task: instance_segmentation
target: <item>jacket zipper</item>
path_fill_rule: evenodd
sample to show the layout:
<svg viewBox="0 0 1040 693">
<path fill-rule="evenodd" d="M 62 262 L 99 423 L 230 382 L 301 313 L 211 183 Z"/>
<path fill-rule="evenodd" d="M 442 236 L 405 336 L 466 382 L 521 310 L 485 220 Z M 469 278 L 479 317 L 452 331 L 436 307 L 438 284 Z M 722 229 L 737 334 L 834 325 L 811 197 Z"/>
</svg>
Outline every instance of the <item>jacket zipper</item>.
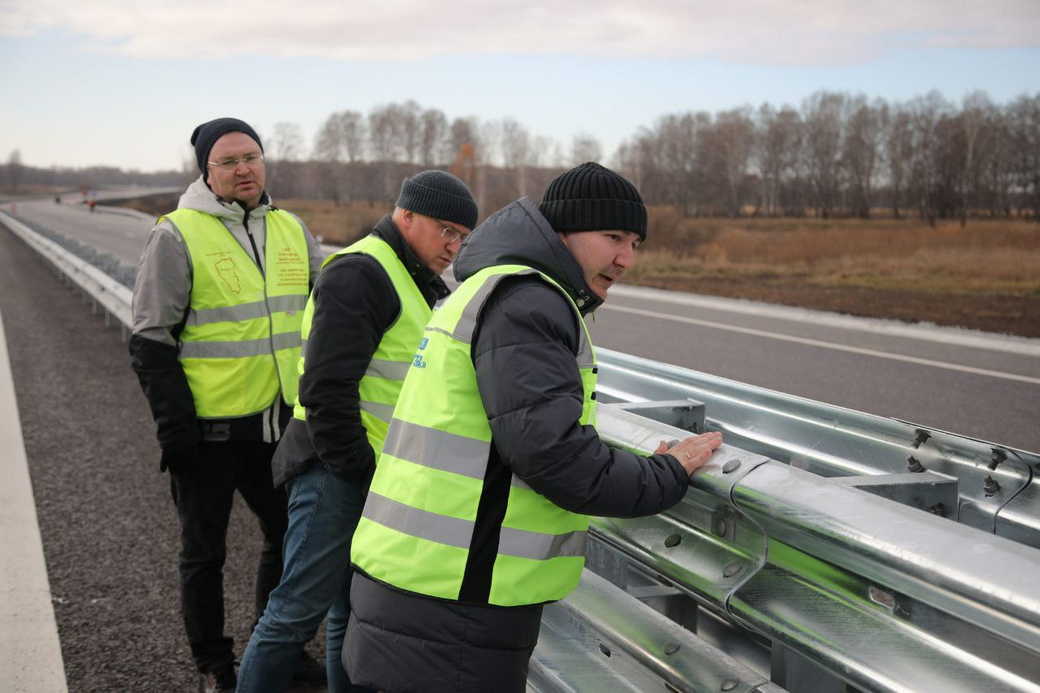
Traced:
<svg viewBox="0 0 1040 693">
<path fill-rule="evenodd" d="M 270 307 L 266 281 L 266 273 L 255 241 L 248 224 L 251 210 L 246 210 L 243 219 L 243 225 L 253 251 L 255 259 L 263 280 L 263 287 L 265 304 L 269 326 L 269 345 L 278 380 L 278 395 L 272 408 L 276 405 L 280 411 L 280 400 L 282 396 L 280 369 L 273 338 L 274 330 L 272 312 Z M 279 437 L 277 430 L 278 424 L 272 420 L 270 424 L 272 442 L 276 442 Z M 274 410 L 270 413 L 274 418 Z"/>
</svg>

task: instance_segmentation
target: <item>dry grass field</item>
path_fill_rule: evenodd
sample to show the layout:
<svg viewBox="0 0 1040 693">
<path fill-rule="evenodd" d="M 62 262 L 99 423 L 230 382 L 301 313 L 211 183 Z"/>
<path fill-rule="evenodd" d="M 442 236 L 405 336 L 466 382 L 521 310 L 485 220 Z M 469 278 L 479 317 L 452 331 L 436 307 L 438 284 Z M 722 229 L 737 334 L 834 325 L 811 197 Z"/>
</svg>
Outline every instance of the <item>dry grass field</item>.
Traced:
<svg viewBox="0 0 1040 693">
<path fill-rule="evenodd" d="M 632 283 L 845 312 L 857 315 L 914 320 L 1040 337 L 1040 224 L 1019 220 L 970 220 L 964 229 L 956 222 L 940 222 L 934 229 L 915 219 L 682 219 L 668 208 L 652 210 L 650 236 L 637 266 L 625 276 Z"/>
<path fill-rule="evenodd" d="M 379 204 L 367 202 L 356 202 L 337 205 L 329 201 L 292 198 L 276 201 L 277 205 L 296 214 L 304 221 L 311 233 L 328 243 L 345 245 L 368 233 L 376 222 L 392 209 L 392 204 Z"/>
</svg>

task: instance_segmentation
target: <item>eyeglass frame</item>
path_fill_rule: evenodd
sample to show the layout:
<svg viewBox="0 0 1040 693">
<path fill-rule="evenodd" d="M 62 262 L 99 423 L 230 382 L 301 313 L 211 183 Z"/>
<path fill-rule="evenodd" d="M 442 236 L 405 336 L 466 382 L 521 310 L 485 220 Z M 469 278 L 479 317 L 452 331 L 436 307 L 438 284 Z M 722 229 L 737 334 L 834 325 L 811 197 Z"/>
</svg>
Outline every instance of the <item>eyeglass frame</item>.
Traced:
<svg viewBox="0 0 1040 693">
<path fill-rule="evenodd" d="M 211 161 L 207 161 L 207 165 L 227 171 L 234 171 L 240 163 L 245 165 L 251 169 L 255 166 L 264 162 L 264 156 L 263 152 L 255 152 L 244 155 L 239 158 L 229 158 L 219 162 Z"/>
<path fill-rule="evenodd" d="M 440 237 L 448 241 L 449 245 L 458 242 L 464 242 L 469 237 L 470 233 L 468 232 L 464 234 L 452 227 L 446 222 L 439 219 L 433 218 L 441 227 L 440 232 Z"/>
</svg>

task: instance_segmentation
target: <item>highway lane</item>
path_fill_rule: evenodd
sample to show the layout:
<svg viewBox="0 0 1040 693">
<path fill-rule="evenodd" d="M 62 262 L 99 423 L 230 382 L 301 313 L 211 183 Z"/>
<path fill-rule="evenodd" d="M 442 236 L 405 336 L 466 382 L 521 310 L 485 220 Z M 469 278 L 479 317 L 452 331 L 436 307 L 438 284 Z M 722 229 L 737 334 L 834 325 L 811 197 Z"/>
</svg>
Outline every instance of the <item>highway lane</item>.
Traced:
<svg viewBox="0 0 1040 693">
<path fill-rule="evenodd" d="M 610 300 L 589 322 L 597 345 L 841 406 L 918 423 L 1029 450 L 1040 451 L 1040 341 L 964 330 L 849 317 L 812 311 L 618 285 L 612 291 Z M 128 264 L 136 263 L 153 221 L 103 212 L 88 213 L 77 205 L 57 205 L 49 201 L 19 202 L 18 216 L 112 253 Z"/>
<path fill-rule="evenodd" d="M 904 323 L 853 318 L 814 311 L 795 311 L 751 302 L 711 299 L 707 306 L 681 302 L 685 295 L 619 286 L 589 325 L 597 345 L 853 409 L 896 418 L 1033 451 L 1040 450 L 1040 340 L 1009 337 L 955 329 L 921 326 L 909 331 Z"/>
<path fill-rule="evenodd" d="M 109 211 L 100 206 L 94 212 L 90 212 L 85 205 L 79 204 L 79 196 L 67 195 L 67 203 L 57 204 L 51 199 L 16 202 L 15 215 L 31 226 L 59 233 L 113 255 L 125 264 L 136 265 L 154 222 L 151 217 L 128 210 L 116 212 Z"/>
</svg>

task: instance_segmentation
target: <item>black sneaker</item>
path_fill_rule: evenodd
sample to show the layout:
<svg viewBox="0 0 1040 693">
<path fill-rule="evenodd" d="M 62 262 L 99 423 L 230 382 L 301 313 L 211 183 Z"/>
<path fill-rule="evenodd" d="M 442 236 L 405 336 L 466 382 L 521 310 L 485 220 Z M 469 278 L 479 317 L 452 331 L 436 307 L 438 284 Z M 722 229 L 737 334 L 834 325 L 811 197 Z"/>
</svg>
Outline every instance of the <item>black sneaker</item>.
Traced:
<svg viewBox="0 0 1040 693">
<path fill-rule="evenodd" d="M 232 663 L 218 668 L 216 671 L 201 673 L 198 688 L 199 693 L 234 693 L 237 685 L 237 678 Z"/>
<path fill-rule="evenodd" d="M 293 675 L 292 682 L 299 684 L 305 684 L 309 686 L 321 686 L 327 684 L 327 674 L 326 669 L 323 663 L 319 663 L 314 657 L 305 650 L 301 653 L 300 660 Z"/>
</svg>

